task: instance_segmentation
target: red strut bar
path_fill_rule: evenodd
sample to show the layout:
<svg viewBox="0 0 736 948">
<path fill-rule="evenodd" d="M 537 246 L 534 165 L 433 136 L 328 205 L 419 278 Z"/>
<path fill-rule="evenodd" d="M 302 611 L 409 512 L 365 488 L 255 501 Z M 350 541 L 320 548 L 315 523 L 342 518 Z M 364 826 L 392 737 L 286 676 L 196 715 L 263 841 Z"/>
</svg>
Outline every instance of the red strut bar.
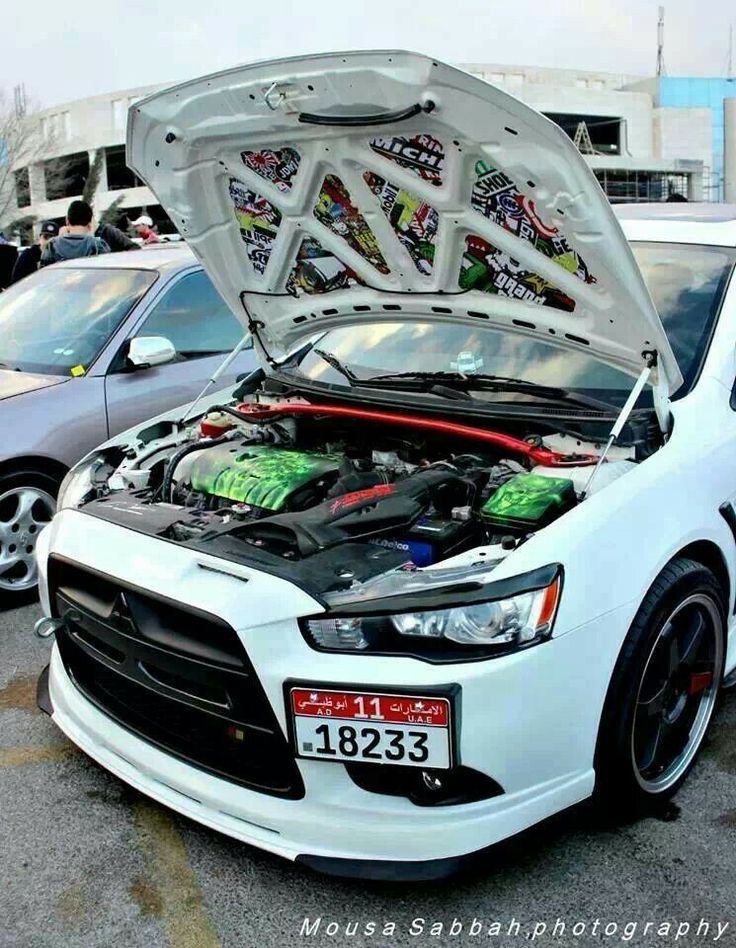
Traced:
<svg viewBox="0 0 736 948">
<path fill-rule="evenodd" d="M 553 467 L 589 466 L 597 463 L 599 456 L 590 454 L 576 455 L 566 455 L 505 434 L 431 418 L 408 414 L 378 411 L 350 407 L 325 404 L 288 403 L 276 406 L 259 406 L 248 403 L 241 403 L 236 410 L 245 417 L 255 420 L 262 420 L 287 415 L 322 415 L 351 418 L 441 432 L 490 443 L 509 451 L 528 457 L 537 464 Z"/>
</svg>

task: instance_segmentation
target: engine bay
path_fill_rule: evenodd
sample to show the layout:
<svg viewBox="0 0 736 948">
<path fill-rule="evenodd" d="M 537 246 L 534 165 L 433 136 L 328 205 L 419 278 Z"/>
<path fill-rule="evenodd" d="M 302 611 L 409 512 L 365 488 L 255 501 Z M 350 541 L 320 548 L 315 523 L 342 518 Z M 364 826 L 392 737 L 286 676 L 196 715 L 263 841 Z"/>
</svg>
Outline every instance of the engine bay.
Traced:
<svg viewBox="0 0 736 948">
<path fill-rule="evenodd" d="M 370 576 L 387 569 L 428 567 L 478 547 L 493 547 L 499 559 L 580 503 L 587 492 L 598 490 L 635 466 L 640 446 L 618 447 L 598 466 L 602 444 L 516 423 L 490 428 L 412 413 L 374 411 L 345 405 L 259 397 L 236 405 L 217 405 L 186 429 L 156 427 L 143 443 L 111 458 L 94 480 L 99 485 L 84 505 L 90 513 L 228 558 L 251 561 L 277 572 L 296 570 L 324 586 L 327 576 L 347 581 Z"/>
</svg>

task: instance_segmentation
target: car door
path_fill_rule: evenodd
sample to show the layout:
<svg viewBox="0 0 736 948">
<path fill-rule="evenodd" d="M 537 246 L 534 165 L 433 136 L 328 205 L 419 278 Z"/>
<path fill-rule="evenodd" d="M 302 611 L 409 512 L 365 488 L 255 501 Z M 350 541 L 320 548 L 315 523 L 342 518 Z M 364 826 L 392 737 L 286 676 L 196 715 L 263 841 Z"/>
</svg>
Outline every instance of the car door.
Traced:
<svg viewBox="0 0 736 948">
<path fill-rule="evenodd" d="M 223 360 L 242 337 L 242 328 L 213 286 L 205 272 L 201 269 L 187 272 L 170 284 L 157 299 L 143 321 L 135 330 L 135 337 L 166 337 L 176 349 L 176 359 L 165 364 L 143 368 L 132 368 L 125 359 L 129 338 L 108 370 L 105 383 L 109 434 L 113 436 L 131 425 L 187 402 L 196 396 Z M 218 383 L 222 387 L 235 382 L 238 375 L 252 370 L 257 364 L 251 347 L 241 352 Z"/>
</svg>

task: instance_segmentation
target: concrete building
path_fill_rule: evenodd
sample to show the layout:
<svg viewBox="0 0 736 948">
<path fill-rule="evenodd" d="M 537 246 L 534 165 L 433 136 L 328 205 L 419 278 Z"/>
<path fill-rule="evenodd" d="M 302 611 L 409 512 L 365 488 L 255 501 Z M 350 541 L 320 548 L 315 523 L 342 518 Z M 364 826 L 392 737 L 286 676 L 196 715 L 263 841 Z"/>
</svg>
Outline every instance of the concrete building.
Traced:
<svg viewBox="0 0 736 948">
<path fill-rule="evenodd" d="M 624 74 L 518 66 L 490 66 L 473 64 L 466 68 L 539 110 L 562 126 L 573 139 L 578 138 L 579 145 L 611 202 L 664 200 L 674 191 L 692 200 L 718 199 L 703 189 L 706 172 L 712 166 L 713 150 L 710 112 L 698 107 L 670 106 L 657 102 L 655 81 Z"/>
<path fill-rule="evenodd" d="M 705 200 L 724 200 L 724 186 L 725 104 L 728 99 L 736 97 L 736 78 L 683 77 L 663 76 L 634 82 L 628 88 L 642 91 L 651 96 L 654 105 L 655 119 L 664 148 L 686 150 L 692 158 L 699 150 L 704 157 L 704 184 Z"/>
<path fill-rule="evenodd" d="M 716 106 L 709 95 L 683 94 L 681 82 L 697 84 L 698 80 L 648 79 L 628 75 L 520 66 L 472 64 L 464 68 L 511 93 L 556 121 L 577 143 L 612 202 L 662 200 L 675 191 L 693 200 L 721 200 L 723 190 L 712 183 L 723 178 L 722 100 L 720 132 Z M 102 148 L 104 157 L 100 187 L 94 201 L 98 214 L 117 199 L 129 218 L 145 210 L 164 233 L 175 229 L 152 194 L 126 167 L 124 146 L 127 107 L 159 86 L 150 86 L 97 96 L 48 109 L 33 116 L 49 146 L 33 165 L 15 169 L 17 213 L 33 215 L 38 221 L 48 218 L 62 219 L 70 199 L 79 195 L 95 154 Z M 716 80 L 702 80 L 711 90 Z M 63 164 L 64 175 L 57 174 Z"/>
<path fill-rule="evenodd" d="M 33 114 L 28 120 L 39 123 L 40 138 L 45 144 L 37 162 L 14 169 L 18 214 L 32 215 L 38 221 L 52 218 L 62 223 L 70 200 L 80 195 L 96 153 L 101 150 L 103 154 L 100 184 L 93 203 L 98 215 L 116 200 L 131 220 L 144 210 L 154 219 L 162 233 L 175 232 L 173 227 L 153 195 L 127 167 L 125 160 L 125 139 L 128 107 L 136 101 L 155 91 L 160 86 L 147 86 L 82 99 Z"/>
</svg>

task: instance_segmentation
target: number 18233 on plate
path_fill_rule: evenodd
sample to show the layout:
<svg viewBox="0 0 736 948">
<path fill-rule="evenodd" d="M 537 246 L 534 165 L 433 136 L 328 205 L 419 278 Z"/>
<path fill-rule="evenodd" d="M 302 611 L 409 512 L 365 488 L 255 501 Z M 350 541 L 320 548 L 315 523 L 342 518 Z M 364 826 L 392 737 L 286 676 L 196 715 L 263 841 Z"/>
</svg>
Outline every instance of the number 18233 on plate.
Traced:
<svg viewBox="0 0 736 948">
<path fill-rule="evenodd" d="M 408 695 L 329 690 L 318 688 L 290 688 L 290 701 L 295 749 L 298 756 L 315 759 L 410 766 L 446 770 L 452 766 L 451 703 L 447 697 Z"/>
</svg>

